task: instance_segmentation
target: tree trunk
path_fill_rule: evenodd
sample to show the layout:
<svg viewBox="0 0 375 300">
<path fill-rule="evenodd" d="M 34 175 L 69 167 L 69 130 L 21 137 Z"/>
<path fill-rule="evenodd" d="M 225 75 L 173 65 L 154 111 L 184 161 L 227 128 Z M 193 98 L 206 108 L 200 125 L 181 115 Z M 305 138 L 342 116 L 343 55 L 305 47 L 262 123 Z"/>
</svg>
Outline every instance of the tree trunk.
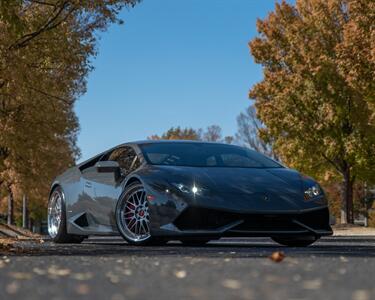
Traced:
<svg viewBox="0 0 375 300">
<path fill-rule="evenodd" d="M 350 169 L 348 166 L 343 172 L 343 177 L 344 177 L 342 185 L 341 211 L 341 224 L 353 224 L 354 222 L 353 205 L 353 187 L 354 181 L 351 177 Z"/>
<path fill-rule="evenodd" d="M 28 209 L 28 199 L 26 195 L 24 195 L 23 198 L 23 209 L 22 213 L 23 219 L 23 228 L 27 229 L 29 228 L 29 224 Z"/>
<path fill-rule="evenodd" d="M 1 192 L 1 187 L 4 182 L 5 181 L 0 181 L 0 190 Z M 2 198 L 0 198 L 0 205 L 2 201 Z"/>
<path fill-rule="evenodd" d="M 7 190 L 8 188 L 8 209 L 7 224 L 9 225 L 13 225 L 14 221 L 14 201 L 13 192 L 11 186 L 12 185 L 8 185 Z"/>
</svg>

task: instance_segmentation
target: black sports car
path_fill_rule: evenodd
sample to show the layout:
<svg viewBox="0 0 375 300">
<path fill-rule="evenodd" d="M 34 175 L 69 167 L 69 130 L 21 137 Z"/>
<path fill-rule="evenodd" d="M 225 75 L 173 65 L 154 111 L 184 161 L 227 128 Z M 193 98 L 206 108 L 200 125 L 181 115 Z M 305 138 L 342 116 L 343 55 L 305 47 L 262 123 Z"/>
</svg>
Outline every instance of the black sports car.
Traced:
<svg viewBox="0 0 375 300">
<path fill-rule="evenodd" d="M 104 152 L 68 170 L 56 178 L 52 185 L 48 207 L 48 231 L 53 240 L 58 243 L 80 242 L 89 235 L 115 235 L 120 233 L 129 244 L 139 245 L 164 243 L 170 240 L 180 240 L 184 243 L 193 245 L 206 243 L 211 240 L 223 237 L 244 237 L 261 236 L 270 237 L 278 243 L 289 246 L 308 246 L 323 236 L 332 234 L 329 222 L 329 213 L 325 196 L 323 191 L 317 182 L 293 170 L 284 167 L 277 162 L 254 151 L 234 145 L 187 141 L 145 141 L 124 144 Z"/>
</svg>

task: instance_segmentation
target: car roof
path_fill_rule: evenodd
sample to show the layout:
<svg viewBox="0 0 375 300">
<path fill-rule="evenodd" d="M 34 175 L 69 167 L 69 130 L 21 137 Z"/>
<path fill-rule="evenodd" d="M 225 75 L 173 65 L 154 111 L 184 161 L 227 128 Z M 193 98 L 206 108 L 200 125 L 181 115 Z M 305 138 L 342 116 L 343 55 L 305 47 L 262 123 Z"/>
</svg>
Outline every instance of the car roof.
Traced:
<svg viewBox="0 0 375 300">
<path fill-rule="evenodd" d="M 207 144 L 215 144 L 230 145 L 228 144 L 218 142 L 202 141 L 196 140 L 139 140 L 141 141 L 137 141 L 125 143 L 118 146 L 133 144 L 137 145 L 148 144 L 168 143 L 177 143 L 175 144 L 182 143 L 188 143 Z"/>
</svg>

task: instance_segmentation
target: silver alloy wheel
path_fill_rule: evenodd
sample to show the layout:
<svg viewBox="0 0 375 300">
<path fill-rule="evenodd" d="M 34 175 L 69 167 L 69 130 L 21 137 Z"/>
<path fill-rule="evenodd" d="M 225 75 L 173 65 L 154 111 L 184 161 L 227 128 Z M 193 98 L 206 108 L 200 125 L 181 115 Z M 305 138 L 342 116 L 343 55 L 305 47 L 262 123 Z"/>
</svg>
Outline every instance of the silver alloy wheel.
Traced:
<svg viewBox="0 0 375 300">
<path fill-rule="evenodd" d="M 150 238 L 150 222 L 149 209 L 146 195 L 146 191 L 141 187 L 133 191 L 128 195 L 126 195 L 121 204 L 118 211 L 120 224 L 124 235 L 130 240 L 134 242 L 141 242 L 146 240 Z"/>
<path fill-rule="evenodd" d="M 51 238 L 55 238 L 58 234 L 62 218 L 62 201 L 63 201 L 61 192 L 57 190 L 52 193 L 52 194 L 49 201 L 48 208 L 48 232 L 51 237 Z"/>
</svg>

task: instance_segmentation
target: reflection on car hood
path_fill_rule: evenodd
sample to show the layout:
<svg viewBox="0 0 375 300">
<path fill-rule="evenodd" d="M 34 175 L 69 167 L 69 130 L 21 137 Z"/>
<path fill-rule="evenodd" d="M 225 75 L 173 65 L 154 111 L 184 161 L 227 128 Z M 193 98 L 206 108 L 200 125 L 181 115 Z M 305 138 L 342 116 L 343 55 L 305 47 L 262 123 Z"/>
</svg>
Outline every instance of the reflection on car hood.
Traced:
<svg viewBox="0 0 375 300">
<path fill-rule="evenodd" d="M 165 179 L 171 183 L 182 183 L 193 186 L 194 185 L 207 189 L 223 193 L 248 194 L 260 193 L 273 194 L 284 193 L 301 195 L 302 191 L 302 182 L 300 174 L 297 171 L 285 168 L 238 168 L 216 167 L 194 167 L 172 166 L 153 166 L 152 168 L 159 173 Z"/>
</svg>

